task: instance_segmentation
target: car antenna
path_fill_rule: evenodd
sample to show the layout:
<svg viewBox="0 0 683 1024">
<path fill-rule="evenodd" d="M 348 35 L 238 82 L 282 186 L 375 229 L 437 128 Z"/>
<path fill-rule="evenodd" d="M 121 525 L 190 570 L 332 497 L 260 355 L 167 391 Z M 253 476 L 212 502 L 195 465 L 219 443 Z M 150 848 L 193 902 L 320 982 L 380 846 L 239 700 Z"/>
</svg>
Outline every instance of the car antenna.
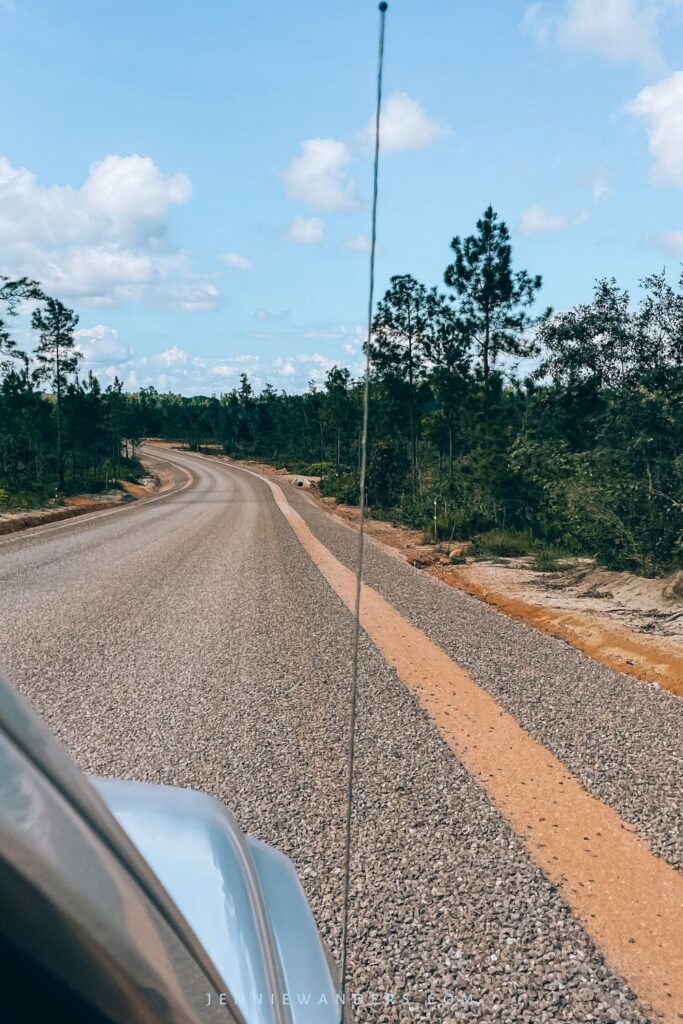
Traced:
<svg viewBox="0 0 683 1024">
<path fill-rule="evenodd" d="M 363 408 L 361 442 L 358 557 L 356 575 L 352 653 L 352 670 L 349 729 L 344 870 L 343 913 L 341 950 L 341 981 L 343 1002 L 346 1007 L 347 987 L 347 965 L 351 843 L 357 702 L 359 645 L 360 641 L 360 610 L 364 545 L 364 530 L 366 507 L 366 477 L 369 399 L 371 364 L 371 343 L 374 295 L 379 166 L 380 129 L 384 54 L 385 23 L 388 3 L 379 2 L 380 22 L 377 71 L 372 204 L 367 333 L 365 351 L 366 355 L 363 388 Z"/>
</svg>

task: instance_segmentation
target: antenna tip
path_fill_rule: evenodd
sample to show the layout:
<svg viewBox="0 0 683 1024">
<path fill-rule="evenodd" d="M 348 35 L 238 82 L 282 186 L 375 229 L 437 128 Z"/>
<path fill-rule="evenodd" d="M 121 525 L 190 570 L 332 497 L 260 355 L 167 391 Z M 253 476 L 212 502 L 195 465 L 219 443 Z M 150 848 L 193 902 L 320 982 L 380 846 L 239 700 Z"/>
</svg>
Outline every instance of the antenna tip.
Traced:
<svg viewBox="0 0 683 1024">
<path fill-rule="evenodd" d="M 379 4 L 379 11 L 385 13 L 388 8 L 388 3 L 383 0 Z"/>
</svg>

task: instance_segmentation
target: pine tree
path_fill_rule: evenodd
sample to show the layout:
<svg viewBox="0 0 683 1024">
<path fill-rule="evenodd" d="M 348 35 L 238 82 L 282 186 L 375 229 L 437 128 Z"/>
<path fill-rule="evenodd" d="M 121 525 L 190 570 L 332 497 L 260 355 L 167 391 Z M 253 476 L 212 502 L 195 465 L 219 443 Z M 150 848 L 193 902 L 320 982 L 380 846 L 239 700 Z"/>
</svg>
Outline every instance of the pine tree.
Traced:
<svg viewBox="0 0 683 1024">
<path fill-rule="evenodd" d="M 327 402 L 333 421 L 335 434 L 335 462 L 337 474 L 340 470 L 341 454 L 342 424 L 348 420 L 350 412 L 349 393 L 351 378 L 350 371 L 346 368 L 341 368 L 334 366 L 327 373 L 325 383 Z"/>
<path fill-rule="evenodd" d="M 380 378 L 404 385 L 408 408 L 413 496 L 417 491 L 418 458 L 417 453 L 418 415 L 417 404 L 419 384 L 423 378 L 426 367 L 424 347 L 428 320 L 428 293 L 426 287 L 410 275 L 392 276 L 389 288 L 379 303 L 373 323 L 371 354 L 373 365 Z"/>
<path fill-rule="evenodd" d="M 513 272 L 510 235 L 507 227 L 490 205 L 476 225 L 477 233 L 466 238 L 455 237 L 450 245 L 455 257 L 444 273 L 445 284 L 455 291 L 455 307 L 463 329 L 475 346 L 481 365 L 485 387 L 488 391 L 489 376 L 500 353 L 522 357 L 534 354 L 538 350 L 527 332 L 544 317 L 534 318 L 528 312 L 542 286 L 541 275 L 532 276 L 525 270 Z"/>
<path fill-rule="evenodd" d="M 422 345 L 427 359 L 432 367 L 430 385 L 441 408 L 441 413 L 447 424 L 448 442 L 448 478 L 452 481 L 453 471 L 454 424 L 465 392 L 470 362 L 469 351 L 469 340 L 452 306 L 436 288 L 432 288 L 427 297 L 427 310 L 426 329 Z"/>
<path fill-rule="evenodd" d="M 19 305 L 22 301 L 39 300 L 46 299 L 37 282 L 24 278 L 13 280 L 0 274 L 0 311 L 4 308 L 6 316 L 13 317 L 17 315 Z M 0 356 L 26 359 L 24 353 L 18 349 L 9 329 L 9 322 L 0 316 Z"/>
<path fill-rule="evenodd" d="M 64 490 L 64 473 L 61 418 L 62 412 L 62 395 L 70 376 L 76 372 L 81 354 L 76 348 L 74 334 L 78 321 L 77 315 L 58 300 L 49 297 L 42 308 L 35 310 L 32 316 L 32 327 L 39 332 L 40 342 L 34 352 L 38 366 L 35 372 L 36 379 L 47 382 L 55 395 L 56 401 L 58 481 L 58 489 L 60 493 Z"/>
</svg>

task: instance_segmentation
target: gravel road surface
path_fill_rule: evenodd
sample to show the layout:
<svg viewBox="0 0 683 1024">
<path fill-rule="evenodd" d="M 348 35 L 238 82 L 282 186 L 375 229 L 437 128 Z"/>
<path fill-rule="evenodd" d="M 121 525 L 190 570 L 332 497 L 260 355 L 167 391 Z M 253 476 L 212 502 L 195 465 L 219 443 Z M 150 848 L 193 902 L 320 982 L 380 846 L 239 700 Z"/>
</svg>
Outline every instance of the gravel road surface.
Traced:
<svg viewBox="0 0 683 1024">
<path fill-rule="evenodd" d="M 203 789 L 228 802 L 244 828 L 293 857 L 329 947 L 337 953 L 339 938 L 351 616 L 306 555 L 262 481 L 225 465 L 174 452 L 168 457 L 193 473 L 192 485 L 161 500 L 0 541 L 0 663 L 88 772 Z M 479 787 L 471 780 L 431 722 L 374 647 L 366 641 L 362 649 L 351 924 L 351 961 L 357 1021 L 643 1022 L 652 1019 L 610 967 Z M 680 701 L 591 663 L 563 643 L 549 639 L 412 570 L 375 545 L 369 545 L 368 581 L 447 651 L 604 800 L 640 827 L 654 850 L 674 863 L 679 853 L 674 830 L 681 798 L 675 786 L 681 732 Z M 290 487 L 286 494 L 337 558 L 352 564 L 354 535 Z"/>
</svg>

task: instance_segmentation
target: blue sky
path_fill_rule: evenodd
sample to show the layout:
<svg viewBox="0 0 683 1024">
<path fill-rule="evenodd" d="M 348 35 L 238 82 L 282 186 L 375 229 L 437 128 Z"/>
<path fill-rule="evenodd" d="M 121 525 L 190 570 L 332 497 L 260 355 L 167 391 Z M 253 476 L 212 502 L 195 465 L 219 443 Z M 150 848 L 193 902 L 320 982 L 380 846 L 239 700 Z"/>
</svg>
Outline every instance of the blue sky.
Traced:
<svg viewBox="0 0 683 1024">
<path fill-rule="evenodd" d="M 117 372 L 131 388 L 146 383 L 188 394 L 228 391 L 246 369 L 257 383 L 300 390 L 336 363 L 359 373 L 367 279 L 371 153 L 366 129 L 372 114 L 378 18 L 375 0 L 264 2 L 152 0 L 0 0 L 0 75 L 5 100 L 0 111 L 0 273 L 33 275 L 80 314 L 79 346 L 105 383 Z M 380 292 L 392 273 L 411 273 L 428 284 L 440 283 L 453 234 L 468 234 L 489 201 L 512 230 L 516 265 L 544 275 L 543 303 L 559 309 L 589 298 L 594 278 L 612 274 L 627 287 L 666 264 L 674 274 L 683 256 L 683 0 L 469 0 L 394 0 L 388 13 L 378 266 Z"/>
</svg>

